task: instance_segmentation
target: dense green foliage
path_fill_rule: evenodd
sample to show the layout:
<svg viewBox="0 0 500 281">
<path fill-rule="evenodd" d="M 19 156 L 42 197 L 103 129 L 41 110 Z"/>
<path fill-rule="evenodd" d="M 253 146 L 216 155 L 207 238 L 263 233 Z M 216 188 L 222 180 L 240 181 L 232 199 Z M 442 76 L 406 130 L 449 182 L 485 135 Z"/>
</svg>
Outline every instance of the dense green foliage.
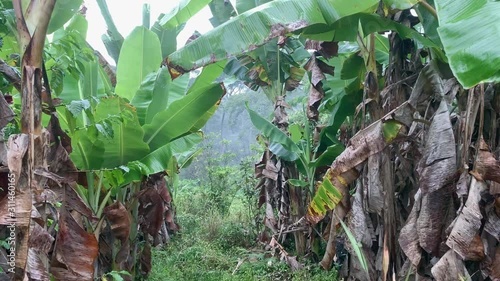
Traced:
<svg viewBox="0 0 500 281">
<path fill-rule="evenodd" d="M 500 211 L 500 127 L 500 100 L 497 37 L 500 2 L 483 0 L 359 0 L 354 3 L 341 0 L 185 0 L 151 24 L 148 5 L 144 5 L 142 24 L 125 37 L 118 32 L 105 0 L 96 0 L 108 29 L 102 40 L 116 64 L 116 70 L 86 42 L 88 27 L 83 1 L 27 0 L 0 0 L 0 192 L 0 256 L 16 253 L 16 264 L 1 264 L 0 279 L 29 280 L 142 280 L 150 274 L 152 261 L 156 265 L 151 279 L 194 280 L 294 280 L 334 278 L 338 265 L 343 278 L 361 280 L 393 280 L 414 275 L 414 279 L 462 280 L 500 279 L 500 249 L 497 224 Z M 214 29 L 177 50 L 177 36 L 187 21 L 207 4 L 211 10 Z M 9 219 L 15 217 L 7 202 L 16 194 L 16 228 L 18 248 L 7 247 Z M 235 128 L 245 130 L 245 134 L 227 133 Z"/>
</svg>

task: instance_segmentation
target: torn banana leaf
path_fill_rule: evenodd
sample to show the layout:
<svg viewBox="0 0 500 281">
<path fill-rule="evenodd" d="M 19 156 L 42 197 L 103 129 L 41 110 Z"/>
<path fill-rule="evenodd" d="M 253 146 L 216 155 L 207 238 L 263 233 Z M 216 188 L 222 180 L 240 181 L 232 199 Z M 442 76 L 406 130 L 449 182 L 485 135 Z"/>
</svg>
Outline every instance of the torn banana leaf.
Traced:
<svg viewBox="0 0 500 281">
<path fill-rule="evenodd" d="M 342 200 L 347 193 L 347 186 L 358 177 L 356 166 L 364 162 L 370 156 L 381 151 L 395 140 L 412 122 L 413 107 L 407 103 L 403 103 L 401 106 L 390 112 L 384 117 L 358 133 L 350 140 L 350 144 L 336 159 L 326 173 L 322 181 L 318 185 L 316 193 L 309 205 L 306 217 L 308 221 L 315 224 L 323 218 L 327 211 L 334 209 Z"/>
</svg>

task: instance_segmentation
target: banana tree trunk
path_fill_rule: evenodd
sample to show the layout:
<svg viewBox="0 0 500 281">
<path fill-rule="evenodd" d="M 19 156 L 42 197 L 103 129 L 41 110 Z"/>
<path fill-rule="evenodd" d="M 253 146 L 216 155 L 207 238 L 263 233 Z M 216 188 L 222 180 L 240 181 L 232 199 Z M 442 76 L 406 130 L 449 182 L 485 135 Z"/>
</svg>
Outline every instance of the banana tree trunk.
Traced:
<svg viewBox="0 0 500 281">
<path fill-rule="evenodd" d="M 32 197 L 33 190 L 43 190 L 42 182 L 40 176 L 35 175 L 35 169 L 43 167 L 44 138 L 41 125 L 42 105 L 41 101 L 42 93 L 42 54 L 48 25 L 56 0 L 34 0 L 30 2 L 24 14 L 21 0 L 12 0 L 15 12 L 20 49 L 24 50 L 21 68 L 22 77 L 21 82 L 21 99 L 22 103 L 21 134 L 13 137 L 9 140 L 10 148 L 16 147 L 18 150 L 10 150 L 8 156 L 9 168 L 15 179 L 16 191 L 16 253 L 15 280 L 21 280 L 28 278 L 26 274 L 29 270 L 27 263 L 28 258 L 29 240 L 33 225 L 31 221 Z M 34 32 L 30 33 L 25 20 L 25 15 L 30 18 L 35 25 Z"/>
</svg>

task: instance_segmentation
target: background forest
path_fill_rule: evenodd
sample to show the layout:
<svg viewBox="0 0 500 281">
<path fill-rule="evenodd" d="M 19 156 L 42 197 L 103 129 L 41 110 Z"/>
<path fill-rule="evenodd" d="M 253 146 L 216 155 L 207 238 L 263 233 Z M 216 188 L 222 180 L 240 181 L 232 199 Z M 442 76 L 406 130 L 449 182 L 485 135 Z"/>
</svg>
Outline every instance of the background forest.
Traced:
<svg viewBox="0 0 500 281">
<path fill-rule="evenodd" d="M 0 278 L 7 280 L 280 280 L 500 280 L 500 93 L 498 89 L 500 56 L 497 46 L 500 17 L 500 2 L 485 0 L 349 0 L 184 0 L 174 9 L 152 20 L 147 4 L 142 11 L 142 24 L 128 34 L 119 33 L 105 0 L 96 0 L 108 30 L 101 36 L 111 62 L 87 43 L 88 25 L 84 0 L 0 0 L 0 242 Z M 179 50 L 177 38 L 187 22 L 208 4 L 214 29 L 204 34 L 194 33 Z"/>
</svg>

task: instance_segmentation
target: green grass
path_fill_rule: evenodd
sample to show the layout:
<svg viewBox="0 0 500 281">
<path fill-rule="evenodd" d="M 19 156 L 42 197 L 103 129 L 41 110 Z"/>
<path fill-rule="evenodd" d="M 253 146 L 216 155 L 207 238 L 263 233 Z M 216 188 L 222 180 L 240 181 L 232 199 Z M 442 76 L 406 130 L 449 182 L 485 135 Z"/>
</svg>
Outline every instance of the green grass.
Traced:
<svg viewBox="0 0 500 281">
<path fill-rule="evenodd" d="M 167 246 L 163 249 L 153 251 L 153 268 L 149 280 L 158 281 L 202 280 L 207 281 L 215 281 L 236 280 L 240 281 L 263 280 L 291 280 L 295 281 L 316 280 L 336 280 L 336 272 L 326 272 L 321 270 L 315 265 L 310 265 L 305 269 L 300 271 L 292 272 L 284 262 L 280 262 L 276 257 L 272 257 L 269 252 L 250 250 L 234 247 L 222 247 L 216 242 L 209 242 L 204 240 L 185 238 L 187 237 L 177 237 Z M 241 259 L 245 260 L 233 275 L 238 263 Z"/>
<path fill-rule="evenodd" d="M 222 215 L 215 210 L 207 209 L 206 201 L 201 207 L 202 195 L 190 192 L 187 197 L 177 196 L 177 219 L 182 228 L 180 233 L 173 236 L 170 243 L 162 248 L 153 250 L 153 268 L 148 280 L 155 281 L 193 281 L 197 280 L 208 281 L 216 281 L 235 280 L 239 281 L 264 280 L 291 280 L 295 281 L 316 280 L 337 280 L 335 271 L 327 272 L 323 271 L 316 265 L 308 265 L 303 270 L 292 272 L 286 263 L 279 261 L 279 257 L 273 257 L 271 251 L 264 251 L 262 246 L 256 244 L 256 236 L 255 225 L 248 214 L 248 209 L 243 200 L 237 199 L 230 206 L 228 214 Z M 240 260 L 244 261 L 235 271 Z"/>
</svg>

